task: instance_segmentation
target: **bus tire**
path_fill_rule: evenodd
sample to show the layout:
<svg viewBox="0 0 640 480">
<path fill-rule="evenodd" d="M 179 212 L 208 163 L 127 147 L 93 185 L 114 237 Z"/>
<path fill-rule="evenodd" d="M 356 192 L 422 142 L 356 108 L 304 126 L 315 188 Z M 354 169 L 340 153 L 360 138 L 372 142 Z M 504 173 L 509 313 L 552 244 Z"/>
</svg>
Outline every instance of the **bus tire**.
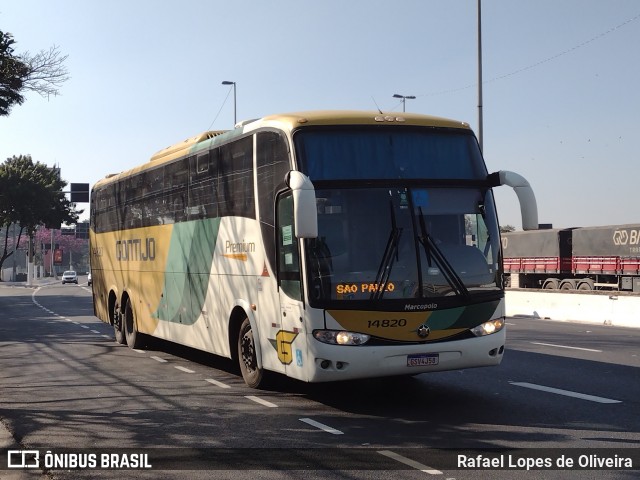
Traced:
<svg viewBox="0 0 640 480">
<path fill-rule="evenodd" d="M 256 354 L 255 341 L 249 318 L 245 317 L 241 325 L 238 336 L 238 358 L 240 370 L 245 383 L 252 388 L 258 388 L 261 384 L 264 377 L 264 373 L 263 369 L 258 367 Z"/>
<path fill-rule="evenodd" d="M 122 320 L 124 333 L 126 340 L 128 346 L 133 349 L 139 348 L 142 346 L 141 337 L 137 330 L 136 325 L 135 318 L 133 310 L 130 297 L 125 304 L 123 319 Z"/>
<path fill-rule="evenodd" d="M 116 323 L 118 322 L 114 322 L 114 327 L 115 341 L 120 344 L 125 345 L 127 342 L 125 337 L 124 330 Z"/>
<path fill-rule="evenodd" d="M 120 344 L 124 345 L 126 344 L 126 340 L 123 325 L 123 316 L 122 312 L 118 306 L 114 303 L 112 309 L 111 316 L 113 323 L 114 333 L 115 337 L 115 341 Z"/>
</svg>

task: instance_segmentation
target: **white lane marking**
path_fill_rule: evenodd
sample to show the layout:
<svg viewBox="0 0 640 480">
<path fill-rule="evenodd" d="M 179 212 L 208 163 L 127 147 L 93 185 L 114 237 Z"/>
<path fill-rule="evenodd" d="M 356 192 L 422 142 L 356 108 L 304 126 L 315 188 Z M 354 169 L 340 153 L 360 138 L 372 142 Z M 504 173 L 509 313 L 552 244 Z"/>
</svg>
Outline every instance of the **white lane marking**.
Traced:
<svg viewBox="0 0 640 480">
<path fill-rule="evenodd" d="M 102 337 L 110 340 L 112 339 L 112 337 L 108 335 L 103 335 L 105 334 L 101 335 Z"/>
<path fill-rule="evenodd" d="M 568 346 L 562 345 L 552 344 L 537 342 L 529 342 L 536 345 L 537 345 L 568 349 L 579 350 L 593 352 L 602 353 L 602 350 L 591 349 L 587 348 Z"/>
<path fill-rule="evenodd" d="M 508 382 L 512 385 L 518 386 L 531 389 L 572 397 L 595 402 L 609 404 L 618 403 L 622 403 L 621 401 L 612 399 L 569 391 L 525 382 Z"/>
<path fill-rule="evenodd" d="M 387 450 L 382 450 L 377 452 L 382 455 L 395 460 L 399 462 L 426 473 L 433 475 L 441 475 L 442 472 L 400 455 L 394 452 Z"/>
<path fill-rule="evenodd" d="M 135 349 L 131 349 L 135 352 L 141 354 L 146 354 L 147 352 L 145 350 Z"/>
<path fill-rule="evenodd" d="M 168 361 L 162 358 L 155 356 L 153 356 L 149 357 L 161 363 L 167 363 Z"/>
<path fill-rule="evenodd" d="M 246 398 L 262 405 L 267 407 L 274 408 L 278 407 L 277 405 L 268 401 L 263 399 L 256 396 L 245 396 L 245 398 Z"/>
<path fill-rule="evenodd" d="M 175 366 L 173 367 L 184 372 L 189 373 L 195 373 L 195 371 L 185 367 L 181 366 Z"/>
<path fill-rule="evenodd" d="M 230 386 L 221 382 L 210 378 L 206 378 L 205 381 L 206 381 L 221 388 L 231 388 Z"/>
<path fill-rule="evenodd" d="M 37 287 L 33 292 L 31 296 L 32 298 L 32 302 L 37 306 L 47 312 L 61 319 L 74 324 L 78 325 L 82 328 L 86 329 L 90 329 L 90 327 L 85 325 L 80 324 L 80 323 L 53 311 L 44 306 L 38 302 L 35 298 L 35 296 L 39 291 L 42 287 Z M 90 330 L 91 332 L 97 334 L 101 333 L 95 330 Z M 106 338 L 112 338 L 108 336 L 101 335 Z M 140 353 L 145 353 L 147 352 L 140 351 Z"/>
<path fill-rule="evenodd" d="M 99 334 L 102 332 L 95 330 L 94 331 L 93 329 L 89 331 L 95 334 Z"/>
<path fill-rule="evenodd" d="M 339 435 L 344 434 L 344 432 L 338 430 L 311 419 L 309 418 L 300 418 L 299 420 L 310 425 L 332 434 Z"/>
</svg>

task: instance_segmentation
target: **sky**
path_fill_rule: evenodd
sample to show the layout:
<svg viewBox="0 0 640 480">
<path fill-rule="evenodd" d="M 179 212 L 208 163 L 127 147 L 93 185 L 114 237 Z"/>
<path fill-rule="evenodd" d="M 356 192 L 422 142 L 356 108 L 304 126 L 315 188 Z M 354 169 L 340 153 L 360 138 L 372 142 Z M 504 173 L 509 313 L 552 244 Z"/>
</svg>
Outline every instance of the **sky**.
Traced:
<svg viewBox="0 0 640 480">
<path fill-rule="evenodd" d="M 70 183 L 94 183 L 105 176 L 145 162 L 157 151 L 203 131 L 233 128 L 234 110 L 232 87 L 220 84 L 223 80 L 236 82 L 238 121 L 278 113 L 320 109 L 350 109 L 401 112 L 403 105 L 393 94 L 417 96 L 405 102 L 407 111 L 446 117 L 468 122 L 478 134 L 478 33 L 477 0 L 240 0 L 133 0 L 88 1 L 84 0 L 22 0 L 0 2 L 0 30 L 14 34 L 16 53 L 35 53 L 55 45 L 68 57 L 65 63 L 71 77 L 60 89 L 60 95 L 44 98 L 35 93 L 27 93 L 25 102 L 0 119 L 0 161 L 24 153 L 45 164 L 60 166 L 63 179 Z M 640 1 L 631 0 L 482 0 L 482 131 L 484 155 L 489 171 L 511 170 L 525 177 L 535 190 L 540 222 L 562 227 L 640 223 L 635 191 L 640 187 L 640 153 L 636 143 L 640 122 Z M 500 223 L 522 227 L 516 194 L 507 187 L 499 187 L 495 193 Z"/>
</svg>

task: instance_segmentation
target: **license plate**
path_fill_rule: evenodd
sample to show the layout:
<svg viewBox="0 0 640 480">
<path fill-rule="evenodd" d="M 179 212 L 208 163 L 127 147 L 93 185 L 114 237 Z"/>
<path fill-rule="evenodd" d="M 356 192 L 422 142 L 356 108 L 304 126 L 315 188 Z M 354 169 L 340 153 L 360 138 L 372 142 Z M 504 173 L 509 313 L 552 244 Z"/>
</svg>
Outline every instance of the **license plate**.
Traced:
<svg viewBox="0 0 640 480">
<path fill-rule="evenodd" d="M 407 356 L 407 366 L 411 367 L 424 366 L 430 366 L 439 364 L 439 353 L 433 353 L 431 354 L 413 354 Z"/>
</svg>

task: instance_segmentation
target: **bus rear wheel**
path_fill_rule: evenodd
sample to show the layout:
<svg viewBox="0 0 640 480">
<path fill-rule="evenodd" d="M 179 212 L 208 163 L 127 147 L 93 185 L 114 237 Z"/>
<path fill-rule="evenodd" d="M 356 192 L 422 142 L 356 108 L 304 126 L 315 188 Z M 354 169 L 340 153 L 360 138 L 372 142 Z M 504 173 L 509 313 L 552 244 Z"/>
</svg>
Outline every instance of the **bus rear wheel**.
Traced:
<svg viewBox="0 0 640 480">
<path fill-rule="evenodd" d="M 127 299 L 125 306 L 124 315 L 122 320 L 124 333 L 126 340 L 128 346 L 133 349 L 140 348 L 142 343 L 140 338 L 141 336 L 138 332 L 136 327 L 134 314 L 130 299 Z"/>
<path fill-rule="evenodd" d="M 126 345 L 126 340 L 125 336 L 124 331 L 121 325 L 114 323 L 114 330 L 115 338 L 116 342 L 122 345 Z"/>
<path fill-rule="evenodd" d="M 249 319 L 245 317 L 240 328 L 238 338 L 238 355 L 239 365 L 243 379 L 248 386 L 252 388 L 258 388 L 261 384 L 264 377 L 264 373 L 263 369 L 258 367 L 254 336 Z"/>
<path fill-rule="evenodd" d="M 123 316 L 122 312 L 119 307 L 114 302 L 113 304 L 111 315 L 111 317 L 113 320 L 114 333 L 116 342 L 125 346 L 126 340 L 123 325 Z"/>
</svg>

